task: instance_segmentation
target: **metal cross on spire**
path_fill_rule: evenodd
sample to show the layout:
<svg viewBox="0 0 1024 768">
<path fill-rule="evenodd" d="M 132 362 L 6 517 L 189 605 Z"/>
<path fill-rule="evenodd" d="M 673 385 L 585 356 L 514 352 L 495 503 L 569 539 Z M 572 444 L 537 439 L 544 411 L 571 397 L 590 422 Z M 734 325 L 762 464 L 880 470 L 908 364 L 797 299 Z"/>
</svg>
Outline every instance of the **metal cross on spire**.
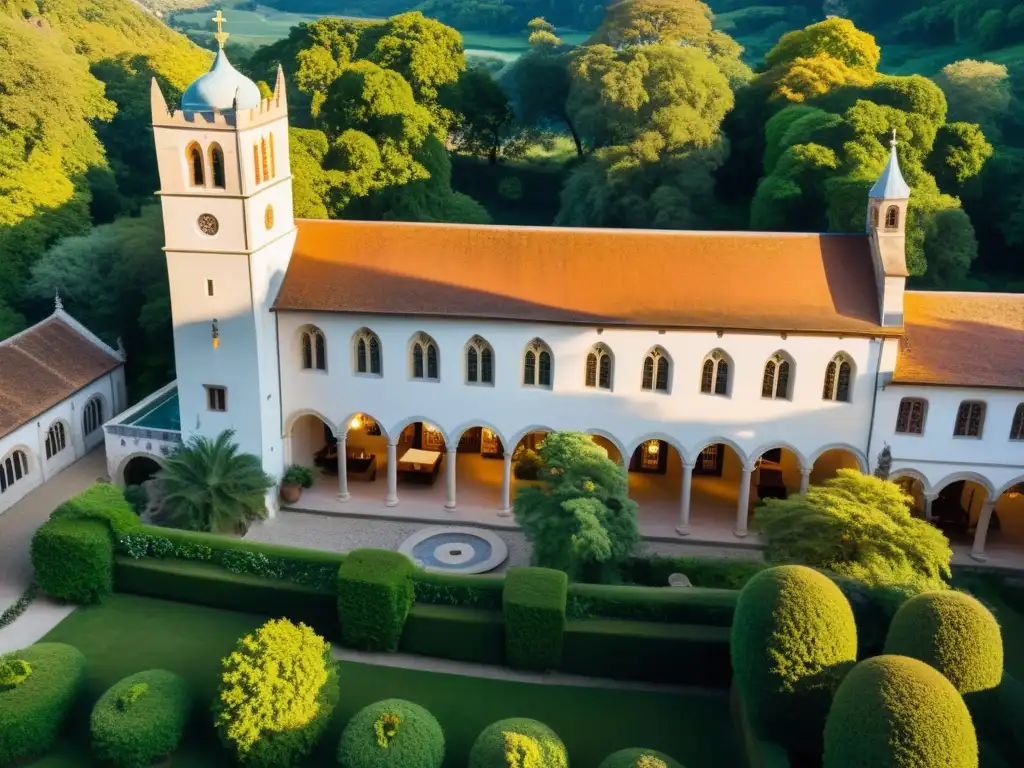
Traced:
<svg viewBox="0 0 1024 768">
<path fill-rule="evenodd" d="M 216 15 L 212 20 L 217 24 L 217 32 L 214 36 L 214 39 L 217 40 L 219 46 L 222 50 L 230 34 L 223 31 L 223 24 L 227 19 L 222 15 L 222 11 L 218 8 Z"/>
<path fill-rule="evenodd" d="M 64 309 L 63 302 L 58 290 L 55 291 L 54 306 L 55 311 L 61 311 Z"/>
<path fill-rule="evenodd" d="M 891 147 L 895 148 L 897 144 L 897 131 L 894 127 L 892 130 L 892 138 L 890 143 Z"/>
</svg>

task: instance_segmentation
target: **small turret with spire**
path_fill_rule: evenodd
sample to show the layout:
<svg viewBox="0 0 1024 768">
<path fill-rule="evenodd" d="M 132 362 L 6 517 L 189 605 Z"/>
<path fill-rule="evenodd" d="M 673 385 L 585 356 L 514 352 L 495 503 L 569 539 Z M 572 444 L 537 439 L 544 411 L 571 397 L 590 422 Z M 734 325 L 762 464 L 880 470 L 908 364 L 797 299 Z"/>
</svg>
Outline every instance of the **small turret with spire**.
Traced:
<svg viewBox="0 0 1024 768">
<path fill-rule="evenodd" d="M 903 291 L 907 275 L 905 224 L 911 191 L 901 172 L 897 151 L 897 131 L 893 128 L 888 160 L 880 176 L 869 192 L 866 227 L 870 239 L 879 296 L 881 324 L 888 326 L 901 326 L 903 322 Z"/>
</svg>

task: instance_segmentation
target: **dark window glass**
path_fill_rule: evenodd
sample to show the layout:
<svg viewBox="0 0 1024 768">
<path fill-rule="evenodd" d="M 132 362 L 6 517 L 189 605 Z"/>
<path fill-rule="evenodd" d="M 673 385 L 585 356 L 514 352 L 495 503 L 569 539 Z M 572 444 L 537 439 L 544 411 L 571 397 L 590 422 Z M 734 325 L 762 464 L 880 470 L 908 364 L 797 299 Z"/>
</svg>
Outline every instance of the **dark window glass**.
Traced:
<svg viewBox="0 0 1024 768">
<path fill-rule="evenodd" d="M 700 390 L 703 393 L 711 393 L 712 391 L 714 378 L 714 363 L 710 358 L 703 363 Z"/>
<path fill-rule="evenodd" d="M 438 360 L 436 347 L 432 344 L 428 344 L 427 349 L 427 378 L 432 379 L 438 379 Z"/>
<path fill-rule="evenodd" d="M 538 377 L 538 385 L 547 387 L 551 386 L 551 360 L 550 355 L 547 351 L 543 350 L 539 352 Z"/>
<path fill-rule="evenodd" d="M 536 355 L 532 350 L 528 350 L 525 354 L 524 361 L 524 384 L 529 385 L 536 385 Z"/>
<path fill-rule="evenodd" d="M 415 343 L 413 349 L 413 377 L 415 378 L 422 379 L 424 375 L 424 351 L 422 345 Z"/>
<path fill-rule="evenodd" d="M 481 382 L 490 384 L 493 383 L 493 355 L 490 347 L 484 347 L 481 353 Z"/>
<path fill-rule="evenodd" d="M 474 383 L 478 382 L 478 353 L 475 347 L 470 347 L 467 352 L 467 381 Z"/>
<path fill-rule="evenodd" d="M 723 359 L 718 361 L 715 385 L 715 393 L 719 395 L 727 395 L 729 366 L 727 361 Z"/>
<path fill-rule="evenodd" d="M 588 354 L 586 362 L 585 386 L 590 387 L 596 387 L 597 383 L 597 355 L 592 352 Z"/>
<path fill-rule="evenodd" d="M 601 357 L 599 365 L 599 387 L 606 389 L 611 389 L 611 359 L 609 355 L 606 354 Z"/>
</svg>

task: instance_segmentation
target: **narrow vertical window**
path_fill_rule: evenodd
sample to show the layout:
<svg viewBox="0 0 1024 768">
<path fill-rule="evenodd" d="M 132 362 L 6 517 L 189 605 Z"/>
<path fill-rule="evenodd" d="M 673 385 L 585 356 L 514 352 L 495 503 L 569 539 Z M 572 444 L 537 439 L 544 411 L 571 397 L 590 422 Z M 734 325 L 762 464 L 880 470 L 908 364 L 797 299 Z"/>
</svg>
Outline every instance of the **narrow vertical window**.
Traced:
<svg viewBox="0 0 1024 768">
<path fill-rule="evenodd" d="M 213 186 L 223 190 L 226 186 L 224 156 L 223 152 L 220 146 L 216 144 L 212 144 L 210 148 L 210 158 Z"/>
<path fill-rule="evenodd" d="M 367 373 L 367 345 L 365 339 L 360 338 L 357 343 L 357 372 L 362 373 Z"/>
<path fill-rule="evenodd" d="M 427 378 L 432 379 L 439 379 L 437 350 L 434 344 L 428 344 L 427 349 Z"/>
<path fill-rule="evenodd" d="M 207 285 L 207 293 L 208 297 L 214 297 L 214 282 L 211 278 L 206 281 Z"/>
<path fill-rule="evenodd" d="M 655 385 L 656 390 L 666 392 L 668 388 L 669 372 L 669 361 L 664 357 L 660 357 L 657 361 L 657 371 Z"/>
<path fill-rule="evenodd" d="M 203 154 L 197 143 L 189 144 L 187 151 L 187 156 L 189 167 L 190 181 L 190 185 L 194 187 L 203 187 L 205 182 L 204 172 Z"/>
<path fill-rule="evenodd" d="M 467 380 L 471 383 L 479 383 L 479 356 L 476 347 L 472 346 L 467 351 Z"/>
<path fill-rule="evenodd" d="M 837 367 L 836 362 L 832 361 L 827 365 L 823 388 L 822 398 L 825 400 L 832 400 L 834 391 Z"/>
<path fill-rule="evenodd" d="M 770 359 L 765 366 L 762 385 L 762 397 L 770 398 L 773 396 L 776 370 L 776 363 Z"/>
<path fill-rule="evenodd" d="M 381 359 L 379 342 L 376 336 L 372 336 L 369 344 L 370 362 L 370 373 L 377 375 L 381 375 Z"/>
<path fill-rule="evenodd" d="M 267 143 L 265 138 L 261 138 L 260 144 L 261 150 L 262 172 L 264 180 L 269 180 L 271 177 L 269 170 L 269 166 L 267 152 Z"/>
<path fill-rule="evenodd" d="M 708 359 L 704 361 L 702 369 L 701 386 L 700 391 L 703 393 L 711 393 L 713 389 L 714 375 L 714 371 L 715 365 L 713 359 Z"/>
<path fill-rule="evenodd" d="M 490 347 L 485 347 L 481 352 L 481 383 L 493 384 L 493 354 Z"/>
<path fill-rule="evenodd" d="M 790 371 L 790 362 L 783 360 L 779 362 L 778 371 L 778 375 L 775 394 L 776 399 L 788 399 L 788 391 Z"/>
<path fill-rule="evenodd" d="M 536 355 L 534 351 L 529 350 L 525 353 L 524 360 L 524 385 L 536 385 Z"/>
<path fill-rule="evenodd" d="M 316 368 L 319 370 L 326 370 L 326 344 L 324 334 L 318 330 L 314 332 L 315 338 Z"/>
<path fill-rule="evenodd" d="M 254 166 L 255 184 L 261 184 L 260 164 L 259 149 L 259 144 L 254 144 L 253 147 Z"/>
<path fill-rule="evenodd" d="M 653 390 L 654 372 L 654 359 L 652 356 L 648 355 L 645 359 L 643 367 L 642 378 L 642 389 L 647 390 Z"/>
<path fill-rule="evenodd" d="M 590 387 L 596 387 L 597 383 L 597 356 L 593 351 L 587 355 L 585 375 L 585 386 Z"/>
<path fill-rule="evenodd" d="M 599 365 L 599 387 L 605 389 L 611 389 L 611 357 L 607 354 L 602 354 Z"/>
<path fill-rule="evenodd" d="M 844 362 L 840 363 L 836 391 L 836 400 L 840 402 L 849 402 L 850 397 L 849 393 L 852 368 L 849 362 Z"/>
<path fill-rule="evenodd" d="M 545 350 L 541 350 L 538 356 L 538 382 L 539 386 L 547 387 L 551 386 L 551 357 L 549 352 Z"/>
<path fill-rule="evenodd" d="M 313 354 L 311 333 L 307 332 L 303 332 L 302 337 L 302 365 L 303 369 L 308 370 L 313 368 Z"/>
<path fill-rule="evenodd" d="M 413 377 L 421 380 L 424 376 L 424 350 L 422 344 L 416 343 L 413 347 Z"/>
<path fill-rule="evenodd" d="M 726 395 L 728 390 L 729 363 L 726 359 L 720 359 L 717 364 L 717 368 L 715 384 L 715 394 L 720 395 Z"/>
<path fill-rule="evenodd" d="M 1011 425 L 1010 435 L 1009 439 L 1017 441 L 1024 440 L 1024 403 L 1017 405 L 1015 410 Z"/>
<path fill-rule="evenodd" d="M 273 133 L 269 133 L 269 147 L 270 169 L 270 178 L 276 178 L 275 154 L 274 151 L 274 140 Z"/>
<path fill-rule="evenodd" d="M 899 210 L 897 206 L 890 206 L 887 210 L 885 224 L 886 229 L 897 229 L 899 225 Z"/>
</svg>

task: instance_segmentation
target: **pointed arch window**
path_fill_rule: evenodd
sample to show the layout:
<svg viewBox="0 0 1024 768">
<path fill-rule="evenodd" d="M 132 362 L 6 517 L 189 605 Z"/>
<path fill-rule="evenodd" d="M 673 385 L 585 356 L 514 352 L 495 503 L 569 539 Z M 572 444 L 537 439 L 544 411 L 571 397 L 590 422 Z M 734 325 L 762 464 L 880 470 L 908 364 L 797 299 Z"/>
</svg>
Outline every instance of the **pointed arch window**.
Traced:
<svg viewBox="0 0 1024 768">
<path fill-rule="evenodd" d="M 523 377 L 523 385 L 547 388 L 552 388 L 553 368 L 553 356 L 549 347 L 542 339 L 535 338 L 528 344 L 524 354 Z"/>
<path fill-rule="evenodd" d="M 203 154 L 198 144 L 193 142 L 188 147 L 186 151 L 186 156 L 188 163 L 190 185 L 194 187 L 202 187 L 205 183 L 205 179 Z"/>
<path fill-rule="evenodd" d="M 791 362 L 784 353 L 776 353 L 766 362 L 764 372 L 762 384 L 762 397 L 773 399 L 789 399 L 790 389 L 791 370 L 792 366 Z"/>
<path fill-rule="evenodd" d="M 850 402 L 850 389 L 853 370 L 851 360 L 845 354 L 839 353 L 827 364 L 824 379 L 822 396 L 823 400 L 842 402 Z"/>
<path fill-rule="evenodd" d="M 266 181 L 272 178 L 270 173 L 267 150 L 267 143 L 266 138 L 261 138 L 260 142 L 261 154 L 261 163 L 263 179 Z"/>
<path fill-rule="evenodd" d="M 8 455 L 0 465 L 0 493 L 4 493 L 15 484 L 28 476 L 29 472 L 27 456 L 24 451 L 16 449 L 12 453 Z"/>
<path fill-rule="evenodd" d="M 983 430 L 986 408 L 986 403 L 978 401 L 965 401 L 960 404 L 957 415 L 954 432 L 954 436 L 980 438 Z"/>
<path fill-rule="evenodd" d="M 313 370 L 326 371 L 326 345 L 324 333 L 314 325 L 302 330 L 302 367 L 306 370 Z"/>
<path fill-rule="evenodd" d="M 919 398 L 905 398 L 900 401 L 895 431 L 900 434 L 907 434 L 922 435 L 927 408 L 927 401 Z"/>
<path fill-rule="evenodd" d="M 63 422 L 56 422 L 49 428 L 45 445 L 46 458 L 50 459 L 66 448 L 66 431 Z"/>
<path fill-rule="evenodd" d="M 885 218 L 885 228 L 889 230 L 894 229 L 898 229 L 899 225 L 899 216 L 900 214 L 898 206 L 893 205 L 887 208 Z"/>
<path fill-rule="evenodd" d="M 603 344 L 597 344 L 592 347 L 588 353 L 586 360 L 585 375 L 585 387 L 612 390 L 613 368 L 613 356 L 610 348 Z"/>
<path fill-rule="evenodd" d="M 1024 402 L 1016 407 L 1011 425 L 1010 435 L 1009 439 L 1017 441 L 1024 440 Z"/>
<path fill-rule="evenodd" d="M 476 384 L 493 385 L 494 372 L 493 367 L 494 356 L 492 347 L 486 340 L 479 336 L 474 336 L 468 342 L 466 348 L 466 381 L 470 384 Z"/>
<path fill-rule="evenodd" d="M 261 183 L 261 174 L 260 170 L 261 168 L 259 152 L 259 144 L 253 144 L 254 170 L 255 182 L 257 185 Z"/>
<path fill-rule="evenodd" d="M 214 188 L 222 189 L 226 188 L 225 166 L 224 161 L 224 154 L 222 149 L 218 144 L 214 143 L 210 145 L 210 163 L 212 178 L 212 183 Z"/>
<path fill-rule="evenodd" d="M 354 334 L 355 372 L 359 374 L 365 374 L 375 376 L 382 376 L 381 344 L 377 334 L 366 328 L 362 328 Z"/>
<path fill-rule="evenodd" d="M 702 366 L 700 388 L 701 393 L 728 396 L 729 386 L 730 363 L 728 358 L 722 350 L 714 350 L 705 358 Z"/>
<path fill-rule="evenodd" d="M 412 378 L 425 381 L 439 381 L 439 359 L 437 343 L 428 335 L 421 332 L 414 337 L 411 348 Z"/>
<path fill-rule="evenodd" d="M 643 365 L 641 386 L 643 390 L 652 391 L 667 392 L 669 384 L 671 363 L 666 351 L 660 347 L 656 347 L 647 353 Z"/>
<path fill-rule="evenodd" d="M 99 395 L 95 395 L 88 401 L 83 409 L 83 434 L 87 436 L 92 434 L 103 424 L 103 402 Z"/>
</svg>

